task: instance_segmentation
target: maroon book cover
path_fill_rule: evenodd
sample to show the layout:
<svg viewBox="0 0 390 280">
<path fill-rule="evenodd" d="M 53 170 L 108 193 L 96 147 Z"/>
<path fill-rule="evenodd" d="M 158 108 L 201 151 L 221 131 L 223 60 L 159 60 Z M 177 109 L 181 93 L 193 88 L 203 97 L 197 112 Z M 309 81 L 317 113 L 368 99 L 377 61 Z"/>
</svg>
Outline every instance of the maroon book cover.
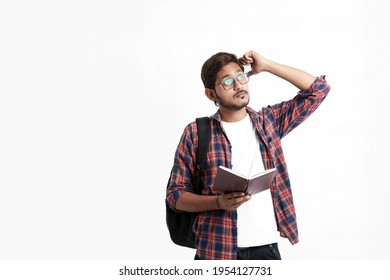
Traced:
<svg viewBox="0 0 390 280">
<path fill-rule="evenodd" d="M 270 169 L 250 177 L 249 178 L 241 174 L 223 166 L 219 166 L 215 180 L 214 187 L 219 191 L 224 193 L 237 192 L 243 192 L 250 195 L 253 195 L 264 190 L 269 189 L 271 183 L 274 177 L 276 172 L 276 168 Z"/>
</svg>

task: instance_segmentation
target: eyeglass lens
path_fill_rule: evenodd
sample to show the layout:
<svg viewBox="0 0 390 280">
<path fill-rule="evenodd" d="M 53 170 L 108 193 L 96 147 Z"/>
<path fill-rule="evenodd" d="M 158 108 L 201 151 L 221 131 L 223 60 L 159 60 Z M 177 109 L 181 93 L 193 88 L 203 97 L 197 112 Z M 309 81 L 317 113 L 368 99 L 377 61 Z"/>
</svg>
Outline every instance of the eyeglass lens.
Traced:
<svg viewBox="0 0 390 280">
<path fill-rule="evenodd" d="M 225 89 L 229 89 L 232 88 L 233 84 L 234 84 L 234 80 L 237 79 L 237 81 L 241 84 L 246 84 L 244 83 L 248 82 L 248 78 L 246 74 L 244 73 L 243 73 L 234 78 L 229 78 L 223 81 L 222 84 Z"/>
</svg>

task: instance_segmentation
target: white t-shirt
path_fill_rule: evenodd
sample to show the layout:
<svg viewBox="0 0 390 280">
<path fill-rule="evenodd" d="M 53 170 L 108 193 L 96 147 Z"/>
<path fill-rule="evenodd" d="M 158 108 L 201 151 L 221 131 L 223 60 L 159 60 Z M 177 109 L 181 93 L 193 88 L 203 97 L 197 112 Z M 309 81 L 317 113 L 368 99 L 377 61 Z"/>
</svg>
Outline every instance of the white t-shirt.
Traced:
<svg viewBox="0 0 390 280">
<path fill-rule="evenodd" d="M 278 235 L 271 194 L 270 190 L 267 190 L 252 196 L 251 200 L 238 207 L 237 211 L 238 215 L 238 247 L 246 247 L 259 246 L 277 242 Z M 257 137 L 255 128 L 248 114 L 244 119 L 238 122 L 221 122 L 232 148 L 232 169 L 244 175 L 252 176 L 264 170 L 263 160 L 261 156 L 259 142 Z"/>
</svg>

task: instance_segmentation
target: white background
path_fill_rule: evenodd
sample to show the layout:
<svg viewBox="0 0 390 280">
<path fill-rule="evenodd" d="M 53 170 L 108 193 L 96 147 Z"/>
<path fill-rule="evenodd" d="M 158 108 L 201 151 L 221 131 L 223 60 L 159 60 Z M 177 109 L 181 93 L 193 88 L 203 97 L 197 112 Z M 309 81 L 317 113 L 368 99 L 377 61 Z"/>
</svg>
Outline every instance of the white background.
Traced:
<svg viewBox="0 0 390 280">
<path fill-rule="evenodd" d="M 301 243 L 292 246 L 284 239 L 279 240 L 283 259 L 389 259 L 389 215 L 388 200 L 390 193 L 388 176 L 389 140 L 388 80 L 389 48 L 388 31 L 389 21 L 385 1 L 313 1 L 307 0 L 285 1 L 156 1 L 85 1 L 1 1 L 0 8 L 0 259 L 192 259 L 195 251 L 174 245 L 170 240 L 165 224 L 165 190 L 176 147 L 185 125 L 197 117 L 214 114 L 216 107 L 204 96 L 199 72 L 204 61 L 216 52 L 225 51 L 240 55 L 252 49 L 275 61 L 302 69 L 315 75 L 325 74 L 333 89 L 320 108 L 303 124 L 283 140 L 297 211 Z M 251 107 L 256 109 L 292 98 L 297 90 L 286 82 L 268 74 L 261 74 L 250 79 Z"/>
</svg>

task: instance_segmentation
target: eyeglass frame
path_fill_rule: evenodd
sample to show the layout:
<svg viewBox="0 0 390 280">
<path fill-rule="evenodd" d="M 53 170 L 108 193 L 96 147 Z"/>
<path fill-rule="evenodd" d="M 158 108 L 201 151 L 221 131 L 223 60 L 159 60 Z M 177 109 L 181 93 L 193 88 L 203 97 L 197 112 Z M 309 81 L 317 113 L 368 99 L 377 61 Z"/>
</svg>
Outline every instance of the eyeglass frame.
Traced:
<svg viewBox="0 0 390 280">
<path fill-rule="evenodd" d="M 217 84 L 215 84 L 215 86 L 222 85 L 222 86 L 225 90 L 229 90 L 233 88 L 234 86 L 234 81 L 237 80 L 241 85 L 245 84 L 249 82 L 249 77 L 248 73 L 249 72 L 245 73 L 244 72 L 239 74 L 234 78 L 230 77 L 226 79 L 224 79 L 221 83 Z M 229 84 L 229 88 L 225 88 L 226 85 L 223 83 L 229 79 L 233 79 L 233 82 L 230 86 Z M 247 79 L 247 81 L 243 83 L 239 80 L 236 78 L 242 75 L 244 75 Z"/>
</svg>

